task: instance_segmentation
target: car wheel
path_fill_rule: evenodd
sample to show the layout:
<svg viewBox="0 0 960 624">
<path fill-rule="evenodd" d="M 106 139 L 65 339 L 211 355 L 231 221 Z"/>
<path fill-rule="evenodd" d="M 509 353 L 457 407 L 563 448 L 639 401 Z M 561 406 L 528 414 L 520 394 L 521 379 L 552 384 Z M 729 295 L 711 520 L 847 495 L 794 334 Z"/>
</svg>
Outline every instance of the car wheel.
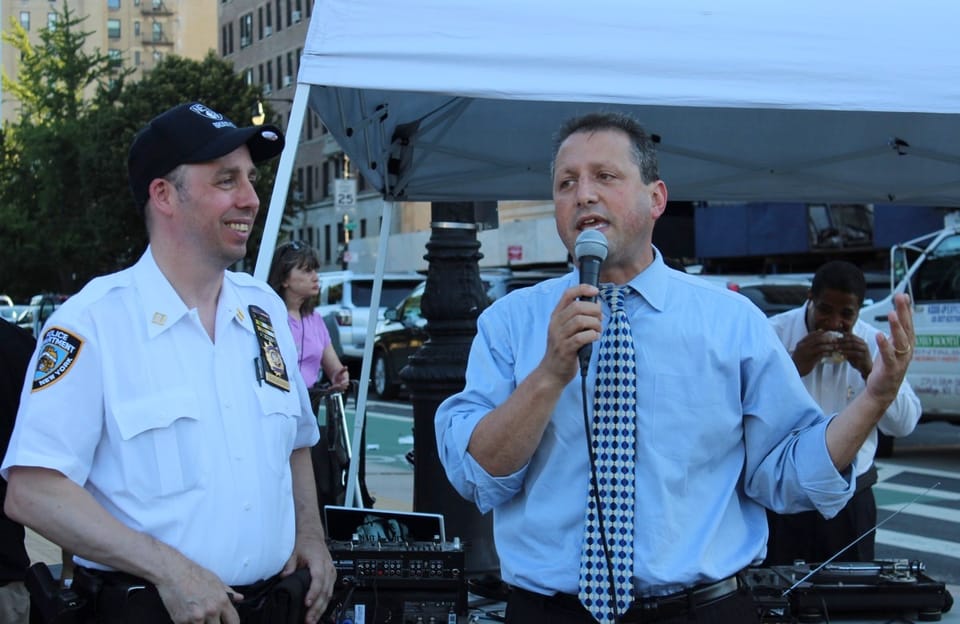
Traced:
<svg viewBox="0 0 960 624">
<path fill-rule="evenodd" d="M 396 385 L 392 379 L 388 364 L 385 355 L 381 352 L 376 352 L 374 357 L 372 373 L 373 389 L 375 394 L 382 399 L 388 399 L 392 398 L 396 395 L 397 391 Z"/>
</svg>

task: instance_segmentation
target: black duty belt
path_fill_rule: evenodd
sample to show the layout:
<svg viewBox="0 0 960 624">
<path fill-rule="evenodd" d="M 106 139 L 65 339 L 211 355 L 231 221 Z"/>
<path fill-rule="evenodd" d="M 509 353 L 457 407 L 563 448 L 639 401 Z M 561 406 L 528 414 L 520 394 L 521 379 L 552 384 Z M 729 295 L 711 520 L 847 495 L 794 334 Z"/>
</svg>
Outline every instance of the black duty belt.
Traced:
<svg viewBox="0 0 960 624">
<path fill-rule="evenodd" d="M 168 624 L 171 620 L 154 585 L 141 578 L 121 572 L 95 570 L 76 565 L 72 588 L 91 602 L 98 622 L 149 624 Z M 310 574 L 308 568 L 301 568 L 288 577 L 282 578 L 278 575 L 251 585 L 232 587 L 245 598 L 235 605 L 242 622 L 253 624 L 281 624 L 285 622 L 302 622 L 305 614 L 303 599 L 310 585 Z"/>
</svg>

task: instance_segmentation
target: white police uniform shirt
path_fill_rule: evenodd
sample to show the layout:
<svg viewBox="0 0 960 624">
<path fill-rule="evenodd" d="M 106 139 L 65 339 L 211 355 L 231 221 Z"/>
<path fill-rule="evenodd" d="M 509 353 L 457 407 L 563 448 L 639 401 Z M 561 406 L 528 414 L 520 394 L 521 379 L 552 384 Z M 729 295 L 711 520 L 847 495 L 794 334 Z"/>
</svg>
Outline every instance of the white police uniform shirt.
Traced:
<svg viewBox="0 0 960 624">
<path fill-rule="evenodd" d="M 48 322 L 27 375 L 16 426 L 0 473 L 5 479 L 10 466 L 38 466 L 57 470 L 81 486 L 122 523 L 170 545 L 229 584 L 247 584 L 278 573 L 292 552 L 295 538 L 295 515 L 289 459 L 293 449 L 315 445 L 320 435 L 300 373 L 284 304 L 268 286 L 245 274 L 226 272 L 217 307 L 215 341 L 211 342 L 195 309 L 189 311 L 156 265 L 149 247 L 137 264 L 126 270 L 93 280 L 81 292 L 67 300 Z M 248 307 L 251 303 L 268 312 L 291 384 L 288 392 L 259 380 L 255 364 L 260 348 Z M 77 558 L 79 564 L 104 569 L 103 565 Z"/>
<path fill-rule="evenodd" d="M 847 361 L 837 362 L 822 360 L 802 380 L 809 393 L 827 414 L 839 413 L 859 394 L 865 389 L 866 384 L 860 372 Z M 906 378 L 901 385 L 896 398 L 870 433 L 858 452 L 854 462 L 854 474 L 858 476 L 867 471 L 872 464 L 877 446 L 877 429 L 890 436 L 899 437 L 907 435 L 913 431 L 921 415 L 920 402 Z M 799 342 L 809 333 L 806 324 L 806 305 L 773 316 L 770 320 L 775 332 L 791 355 Z M 879 352 L 875 335 L 881 332 L 859 318 L 852 328 L 852 333 L 865 341 L 869 349 L 871 358 L 875 359 Z"/>
</svg>

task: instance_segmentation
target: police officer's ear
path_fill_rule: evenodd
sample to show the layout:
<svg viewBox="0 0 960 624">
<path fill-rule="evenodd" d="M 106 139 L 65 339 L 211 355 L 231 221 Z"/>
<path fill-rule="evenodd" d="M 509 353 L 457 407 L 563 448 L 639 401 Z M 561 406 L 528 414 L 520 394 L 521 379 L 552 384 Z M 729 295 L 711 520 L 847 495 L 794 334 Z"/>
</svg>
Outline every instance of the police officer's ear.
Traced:
<svg viewBox="0 0 960 624">
<path fill-rule="evenodd" d="M 148 192 L 149 198 L 148 202 L 152 204 L 155 210 L 164 215 L 169 216 L 172 214 L 177 191 L 173 181 L 163 178 L 154 178 L 148 186 Z"/>
</svg>

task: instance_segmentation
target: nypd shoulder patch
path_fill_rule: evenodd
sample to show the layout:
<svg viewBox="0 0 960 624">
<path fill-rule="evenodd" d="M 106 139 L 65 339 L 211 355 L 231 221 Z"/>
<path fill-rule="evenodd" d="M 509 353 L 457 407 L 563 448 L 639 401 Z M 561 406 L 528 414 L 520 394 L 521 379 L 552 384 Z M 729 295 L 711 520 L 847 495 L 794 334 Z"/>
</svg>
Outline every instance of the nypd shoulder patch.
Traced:
<svg viewBox="0 0 960 624">
<path fill-rule="evenodd" d="M 50 385 L 66 374 L 75 362 L 84 343 L 83 339 L 62 328 L 52 327 L 45 332 L 42 339 L 32 386 L 32 392 L 40 390 Z"/>
</svg>

